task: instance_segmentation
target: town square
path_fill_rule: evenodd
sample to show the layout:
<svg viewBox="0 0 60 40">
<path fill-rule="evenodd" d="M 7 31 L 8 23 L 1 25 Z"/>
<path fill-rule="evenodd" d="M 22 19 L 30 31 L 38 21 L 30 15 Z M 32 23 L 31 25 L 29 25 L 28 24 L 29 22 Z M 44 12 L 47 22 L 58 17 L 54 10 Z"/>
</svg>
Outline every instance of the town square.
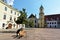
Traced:
<svg viewBox="0 0 60 40">
<path fill-rule="evenodd" d="M 59 3 L 60 0 L 56 1 L 58 0 L 26 0 L 28 1 L 24 0 L 0 0 L 0 40 L 60 40 L 60 1 Z"/>
</svg>

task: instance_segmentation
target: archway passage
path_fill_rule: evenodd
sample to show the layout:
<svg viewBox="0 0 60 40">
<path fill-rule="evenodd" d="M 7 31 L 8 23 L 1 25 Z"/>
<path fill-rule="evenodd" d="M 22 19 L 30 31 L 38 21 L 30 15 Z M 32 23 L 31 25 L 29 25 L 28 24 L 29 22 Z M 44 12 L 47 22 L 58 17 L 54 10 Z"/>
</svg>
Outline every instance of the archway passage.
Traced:
<svg viewBox="0 0 60 40">
<path fill-rule="evenodd" d="M 8 29 L 12 29 L 12 24 L 10 24 L 12 23 L 8 24 Z"/>
</svg>

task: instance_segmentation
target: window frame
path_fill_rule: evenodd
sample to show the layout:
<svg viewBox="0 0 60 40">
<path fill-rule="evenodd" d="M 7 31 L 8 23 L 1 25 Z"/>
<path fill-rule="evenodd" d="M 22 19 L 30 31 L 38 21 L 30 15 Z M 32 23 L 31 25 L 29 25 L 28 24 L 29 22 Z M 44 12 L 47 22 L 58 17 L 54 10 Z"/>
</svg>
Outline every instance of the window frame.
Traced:
<svg viewBox="0 0 60 40">
<path fill-rule="evenodd" d="M 2 27 L 4 28 L 5 27 L 5 23 L 2 23 Z"/>
<path fill-rule="evenodd" d="M 13 13 L 12 9 L 11 11 L 11 15 Z"/>
<path fill-rule="evenodd" d="M 5 7 L 5 11 L 7 11 L 7 7 Z"/>
<path fill-rule="evenodd" d="M 4 13 L 3 18 L 4 19 L 6 19 L 6 15 Z"/>
</svg>

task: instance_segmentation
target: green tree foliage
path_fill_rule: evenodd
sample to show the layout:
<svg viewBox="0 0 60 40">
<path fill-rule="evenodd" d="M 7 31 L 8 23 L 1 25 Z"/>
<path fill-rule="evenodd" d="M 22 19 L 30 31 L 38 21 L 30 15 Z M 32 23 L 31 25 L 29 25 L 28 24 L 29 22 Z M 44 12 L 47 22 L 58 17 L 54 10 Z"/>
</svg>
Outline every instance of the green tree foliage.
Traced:
<svg viewBox="0 0 60 40">
<path fill-rule="evenodd" d="M 27 24 L 27 12 L 26 14 L 24 7 L 22 11 L 20 11 L 21 14 L 18 18 L 16 22 L 18 24 Z"/>
<path fill-rule="evenodd" d="M 29 22 L 29 25 L 30 27 L 34 27 L 34 23 L 31 19 Z"/>
</svg>

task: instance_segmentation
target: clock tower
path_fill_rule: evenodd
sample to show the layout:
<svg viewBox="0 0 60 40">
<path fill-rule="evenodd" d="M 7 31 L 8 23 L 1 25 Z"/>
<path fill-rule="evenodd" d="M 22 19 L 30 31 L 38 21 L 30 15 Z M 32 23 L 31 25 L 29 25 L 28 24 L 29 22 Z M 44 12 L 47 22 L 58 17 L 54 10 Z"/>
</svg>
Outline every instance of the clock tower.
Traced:
<svg viewBox="0 0 60 40">
<path fill-rule="evenodd" d="M 45 24 L 44 19 L 44 9 L 42 5 L 41 6 L 39 9 L 40 13 L 39 11 L 39 27 L 42 28 L 44 27 L 44 22 Z"/>
</svg>

